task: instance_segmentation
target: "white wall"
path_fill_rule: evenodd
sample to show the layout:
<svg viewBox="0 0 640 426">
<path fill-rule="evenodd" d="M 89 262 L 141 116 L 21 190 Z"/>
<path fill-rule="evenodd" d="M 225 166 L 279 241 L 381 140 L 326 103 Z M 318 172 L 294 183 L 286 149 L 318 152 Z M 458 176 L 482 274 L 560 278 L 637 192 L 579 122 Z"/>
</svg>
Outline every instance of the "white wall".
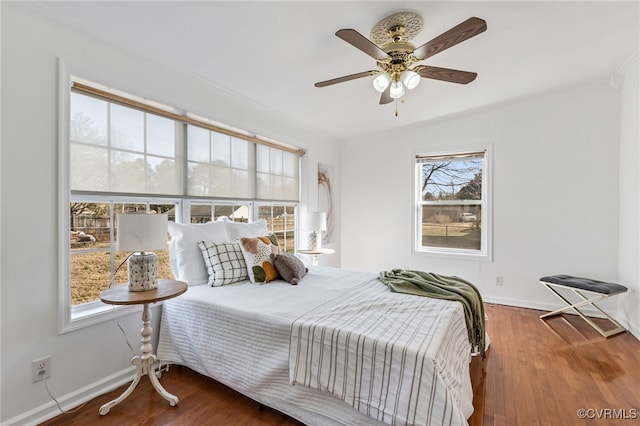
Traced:
<svg viewBox="0 0 640 426">
<path fill-rule="evenodd" d="M 477 284 L 486 300 L 510 305 L 543 308 L 557 307 L 559 302 L 537 282 L 541 276 L 553 274 L 568 274 L 612 281 L 618 280 L 619 214 L 619 92 L 609 85 L 608 75 L 601 79 L 451 118 L 349 142 L 343 149 L 342 267 L 374 271 L 402 267 L 458 275 Z M 430 148 L 454 147 L 490 142 L 493 155 L 493 261 L 460 260 L 412 253 L 413 166 L 412 155 L 416 150 L 428 153 Z M 638 126 L 638 116 L 629 115 L 630 126 Z M 410 93 L 403 108 L 420 108 L 412 104 Z M 495 285 L 496 276 L 504 276 L 504 286 Z M 615 310 L 617 304 L 612 300 L 606 307 Z M 638 304 L 627 308 L 637 311 Z"/>
<path fill-rule="evenodd" d="M 640 127 L 637 120 L 640 116 L 639 57 L 637 51 L 634 56 L 620 71 L 617 79 L 621 85 L 621 118 L 620 159 L 620 213 L 619 278 L 620 282 L 629 288 L 629 293 L 623 297 L 619 298 L 619 315 L 624 321 L 628 322 L 636 337 L 640 338 L 640 282 Z"/>
<path fill-rule="evenodd" d="M 75 402 L 100 389 L 101 382 L 110 385 L 130 374 L 130 353 L 114 321 L 59 335 L 57 331 L 58 269 L 57 164 L 58 76 L 57 59 L 62 58 L 72 71 L 83 77 L 163 103 L 173 105 L 215 120 L 305 148 L 303 184 L 309 192 L 305 191 L 300 210 L 307 210 L 306 201 L 317 199 L 317 162 L 332 164 L 338 168 L 336 143 L 297 123 L 288 122 L 277 112 L 263 109 L 206 84 L 203 80 L 126 53 L 36 19 L 24 13 L 18 5 L 2 2 L 2 130 L 1 181 L 2 229 L 1 256 L 1 337 L 2 341 L 1 424 L 23 423 L 57 412 L 42 383 L 31 384 L 30 361 L 50 354 L 52 373 L 48 388 L 64 402 Z M 140 318 L 137 312 L 120 320 L 136 350 L 139 345 Z M 161 309 L 154 308 L 152 313 L 156 330 Z"/>
</svg>

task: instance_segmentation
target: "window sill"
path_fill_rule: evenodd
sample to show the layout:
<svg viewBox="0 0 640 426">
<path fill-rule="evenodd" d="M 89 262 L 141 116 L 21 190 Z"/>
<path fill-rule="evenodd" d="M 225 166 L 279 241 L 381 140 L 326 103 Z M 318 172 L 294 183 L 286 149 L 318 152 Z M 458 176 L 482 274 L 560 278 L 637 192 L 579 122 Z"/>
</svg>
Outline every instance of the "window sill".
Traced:
<svg viewBox="0 0 640 426">
<path fill-rule="evenodd" d="M 70 317 L 63 321 L 58 334 L 63 334 L 69 332 L 98 324 L 135 313 L 140 313 L 142 310 L 142 305 L 124 305 L 122 306 L 110 305 L 98 301 L 72 307 Z M 151 305 L 150 308 L 153 309 L 162 302 Z"/>
<path fill-rule="evenodd" d="M 492 257 L 489 253 L 480 251 L 472 250 L 441 249 L 431 249 L 417 248 L 413 250 L 415 254 L 450 259 L 469 261 L 481 261 L 488 262 L 492 261 Z"/>
</svg>

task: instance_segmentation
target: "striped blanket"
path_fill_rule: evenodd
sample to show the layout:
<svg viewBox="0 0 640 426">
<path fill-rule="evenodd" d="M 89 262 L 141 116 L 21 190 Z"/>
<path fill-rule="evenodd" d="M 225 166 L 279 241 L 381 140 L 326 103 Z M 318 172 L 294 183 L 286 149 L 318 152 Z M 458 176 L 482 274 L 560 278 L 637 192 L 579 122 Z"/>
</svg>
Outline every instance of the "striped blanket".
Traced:
<svg viewBox="0 0 640 426">
<path fill-rule="evenodd" d="M 391 292 L 379 279 L 373 279 L 347 295 L 327 302 L 304 314 L 292 323 L 289 370 L 291 382 L 328 392 L 368 416 L 388 424 L 399 425 L 465 425 L 470 402 L 463 399 L 465 386 L 469 386 L 469 378 L 465 377 L 470 359 L 470 350 L 462 304 L 455 302 Z"/>
</svg>

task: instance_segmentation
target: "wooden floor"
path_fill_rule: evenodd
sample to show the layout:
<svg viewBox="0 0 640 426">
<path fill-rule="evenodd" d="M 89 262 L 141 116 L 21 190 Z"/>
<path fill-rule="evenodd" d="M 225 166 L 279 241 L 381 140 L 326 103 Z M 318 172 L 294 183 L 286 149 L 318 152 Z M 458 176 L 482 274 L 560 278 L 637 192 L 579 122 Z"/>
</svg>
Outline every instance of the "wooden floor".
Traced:
<svg viewBox="0 0 640 426">
<path fill-rule="evenodd" d="M 540 426 L 559 425 L 640 425 L 640 342 L 627 332 L 606 340 L 575 315 L 558 316 L 545 321 L 539 319 L 540 311 L 486 304 L 488 317 L 487 330 L 491 339 L 491 346 L 486 360 L 474 359 L 471 365 L 475 412 L 469 420 L 470 425 Z M 145 377 L 131 396 L 105 416 L 99 416 L 98 408 L 121 394 L 126 386 L 92 400 L 76 413 L 61 415 L 42 424 L 47 425 L 214 425 L 218 426 L 255 425 L 276 425 L 293 426 L 302 424 L 268 407 L 261 412 L 258 404 L 228 388 L 188 369 L 173 367 L 169 372 L 163 373 L 161 380 L 166 389 L 179 397 L 180 403 L 173 408 L 156 393 Z"/>
</svg>

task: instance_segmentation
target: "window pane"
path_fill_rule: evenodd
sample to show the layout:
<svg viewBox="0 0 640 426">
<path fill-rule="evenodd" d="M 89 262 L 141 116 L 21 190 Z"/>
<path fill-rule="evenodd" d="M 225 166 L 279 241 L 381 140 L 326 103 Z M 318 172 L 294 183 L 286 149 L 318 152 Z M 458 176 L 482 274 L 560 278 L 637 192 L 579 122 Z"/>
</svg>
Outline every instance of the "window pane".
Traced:
<svg viewBox="0 0 640 426">
<path fill-rule="evenodd" d="M 211 140 L 211 163 L 223 167 L 230 167 L 231 163 L 231 149 L 230 144 L 231 138 L 227 135 L 215 132 L 209 132 Z"/>
<path fill-rule="evenodd" d="M 108 150 L 105 148 L 87 145 L 76 144 L 72 143 L 70 147 L 70 190 L 77 190 L 109 191 L 109 169 Z"/>
<path fill-rule="evenodd" d="M 91 249 L 103 249 L 109 247 L 110 237 L 109 203 L 77 202 L 70 202 L 70 246 L 72 251 Z"/>
<path fill-rule="evenodd" d="M 127 107 L 115 104 L 111 104 L 111 144 L 113 147 L 142 152 L 144 151 L 144 113 L 140 111 Z"/>
<path fill-rule="evenodd" d="M 111 180 L 111 190 L 115 192 L 144 193 L 146 188 L 146 171 L 144 155 L 118 151 L 112 151 L 111 166 L 112 173 Z"/>
<path fill-rule="evenodd" d="M 177 180 L 175 163 L 174 159 L 170 159 L 147 156 L 147 162 L 148 168 L 147 173 L 150 178 L 148 185 L 147 192 L 154 194 L 165 194 L 169 195 L 180 194 L 176 184 Z"/>
<path fill-rule="evenodd" d="M 468 205 L 424 205 L 422 208 L 422 220 L 420 232 L 420 244 L 424 247 L 433 247 L 459 249 L 481 250 L 481 206 L 477 205 L 470 206 Z"/>
<path fill-rule="evenodd" d="M 249 156 L 248 145 L 249 143 L 245 140 L 240 139 L 236 138 L 232 138 L 231 141 L 231 165 L 233 168 L 244 169 L 244 170 L 248 169 L 248 154 Z"/>
<path fill-rule="evenodd" d="M 482 175 L 483 159 L 481 158 L 459 160 L 451 158 L 439 161 L 430 161 L 421 163 L 421 188 L 423 201 L 440 200 L 482 200 Z"/>
<path fill-rule="evenodd" d="M 290 177 L 294 177 L 298 176 L 298 160 L 297 155 L 287 152 L 283 152 L 283 172 L 284 176 Z"/>
<path fill-rule="evenodd" d="M 187 126 L 188 138 L 188 161 L 197 162 L 209 163 L 209 130 L 190 125 Z"/>
<path fill-rule="evenodd" d="M 271 234 L 272 232 L 277 236 L 279 245 L 281 251 L 291 253 L 295 252 L 295 206 L 275 205 L 262 205 L 258 206 L 258 218 L 267 220 L 267 228 Z"/>
<path fill-rule="evenodd" d="M 111 247 L 110 240 L 111 236 L 110 209 L 110 203 L 71 202 L 70 207 L 71 220 L 70 233 L 70 239 L 71 255 L 70 259 L 71 285 L 71 301 L 73 305 L 91 302 L 99 299 L 99 293 L 109 287 L 111 282 Z"/>
<path fill-rule="evenodd" d="M 230 197 L 245 198 L 253 198 L 254 194 L 251 176 L 250 172 L 245 170 L 241 170 L 234 169 L 232 172 L 232 187 L 231 191 L 226 195 Z"/>
<path fill-rule="evenodd" d="M 257 145 L 256 150 L 256 155 L 257 173 L 269 173 L 270 167 L 270 160 L 269 156 L 270 152 L 270 148 L 266 146 L 262 145 Z"/>
<path fill-rule="evenodd" d="M 299 195 L 298 191 L 299 191 L 298 178 L 288 178 L 284 177 L 283 180 L 283 186 L 282 199 L 285 200 L 292 200 L 290 201 L 298 200 Z"/>
<path fill-rule="evenodd" d="M 282 175 L 283 173 L 283 151 L 274 149 L 271 149 L 270 158 L 270 170 L 271 174 Z"/>
<path fill-rule="evenodd" d="M 77 305 L 92 302 L 98 300 L 100 292 L 109 288 L 111 281 L 111 255 L 109 251 L 97 252 L 77 254 L 72 254 L 71 259 L 71 283 L 72 305 Z M 117 278 L 121 281 L 127 282 L 126 265 L 118 274 Z M 126 254 L 122 252 L 120 262 L 126 258 Z"/>
<path fill-rule="evenodd" d="M 107 145 L 107 102 L 94 98 L 76 93 L 71 93 L 70 102 L 70 137 L 71 141 L 102 145 Z"/>
<path fill-rule="evenodd" d="M 199 196 L 203 196 L 207 195 L 211 192 L 211 188 L 209 186 L 209 166 L 204 164 L 196 163 L 188 163 L 188 176 L 187 181 L 188 185 L 187 192 L 190 195 Z"/>
<path fill-rule="evenodd" d="M 147 153 L 168 157 L 175 157 L 175 122 L 169 119 L 151 114 L 147 114 Z"/>
<path fill-rule="evenodd" d="M 212 206 L 209 204 L 198 204 L 192 203 L 190 207 L 190 214 L 191 218 L 190 223 L 206 223 L 212 221 Z"/>
</svg>

